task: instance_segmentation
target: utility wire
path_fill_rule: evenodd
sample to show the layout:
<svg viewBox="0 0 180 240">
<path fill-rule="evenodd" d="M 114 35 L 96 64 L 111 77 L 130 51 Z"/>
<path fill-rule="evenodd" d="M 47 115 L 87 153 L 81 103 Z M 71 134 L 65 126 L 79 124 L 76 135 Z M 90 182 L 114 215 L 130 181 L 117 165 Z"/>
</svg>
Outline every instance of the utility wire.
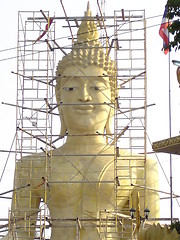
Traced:
<svg viewBox="0 0 180 240">
<path fill-rule="evenodd" d="M 13 47 L 4 49 L 0 49 L 0 53 L 3 52 L 7 51 L 16 50 L 19 48 L 21 48 L 21 46 L 17 47 Z M 153 18 L 151 19 L 158 17 L 162 17 L 162 13 L 161 15 L 158 15 L 146 18 L 144 19 L 146 20 L 150 19 Z M 60 40 L 69 38 L 71 36 L 69 35 L 70 36 L 65 36 L 57 38 L 56 40 Z M 25 46 L 29 47 L 27 46 L 31 46 L 34 44 L 28 44 Z M 132 21 L 126 21 L 126 24 L 130 22 Z M 41 42 L 37 42 L 36 44 L 41 44 Z M 44 30 L 42 27 L 41 30 Z M 158 25 L 160 25 L 159 23 Z M 108 26 L 107 28 L 109 28 Z"/>
<path fill-rule="evenodd" d="M 144 29 L 145 28 L 141 28 L 133 30 L 129 31 L 126 31 L 122 33 L 116 35 L 119 36 L 126 34 L 130 32 L 140 31 Z M 28 56 L 30 55 L 34 55 L 38 54 L 42 52 L 47 52 L 47 50 L 38 50 L 38 51 L 32 54 L 32 53 L 22 55 L 22 57 Z M 17 58 L 17 54 L 16 56 L 9 57 L 1 59 L 0 58 L 0 62 L 10 60 L 15 59 Z M 160 24 L 156 24 L 148 27 L 146 27 L 146 29 L 148 28 L 157 27 L 155 26 L 160 26 Z M 72 45 L 65 45 L 67 46 L 63 46 L 62 49 L 65 48 L 69 48 L 70 50 L 71 46 Z M 111 37 L 114 36 L 113 34 Z M 45 42 L 44 40 L 43 43 Z"/>
<path fill-rule="evenodd" d="M 130 32 L 140 31 L 144 29 L 145 28 L 140 28 L 138 29 L 132 30 L 123 32 L 123 33 L 118 34 L 118 36 L 129 33 Z M 17 48 L 21 48 L 24 46 L 21 46 L 17 47 L 1 50 L 0 51 L 1 52 L 12 50 L 19 49 Z M 15 56 L 2 59 L 0 59 L 0 61 L 4 61 L 13 59 L 17 58 L 17 55 Z M 159 26 L 162 24 L 159 23 L 157 24 L 156 24 L 146 27 L 146 29 L 147 29 Z M 71 36 L 65 36 L 67 37 L 56 38 L 55 41 L 63 39 L 66 39 L 70 37 Z M 71 48 L 71 45 L 67 45 L 62 47 L 63 48 L 69 48 L 67 47 Z M 39 42 L 41 43 L 35 43 L 37 44 L 41 44 L 46 42 L 44 41 Z M 35 53 L 33 54 L 37 54 L 44 51 L 38 51 Z M 25 54 L 22 56 L 27 56 L 32 54 Z M 26 45 L 26 46 L 30 46 L 34 44 L 33 43 L 31 44 Z M 131 22 L 133 21 L 128 21 L 124 24 L 126 24 L 130 22 Z M 109 26 L 110 27 L 106 27 L 106 29 L 109 28 L 113 28 Z M 76 35 L 74 34 L 74 36 L 78 36 Z M 113 36 L 112 34 L 111 38 Z M 160 16 L 162 16 L 161 14 Z"/>
</svg>

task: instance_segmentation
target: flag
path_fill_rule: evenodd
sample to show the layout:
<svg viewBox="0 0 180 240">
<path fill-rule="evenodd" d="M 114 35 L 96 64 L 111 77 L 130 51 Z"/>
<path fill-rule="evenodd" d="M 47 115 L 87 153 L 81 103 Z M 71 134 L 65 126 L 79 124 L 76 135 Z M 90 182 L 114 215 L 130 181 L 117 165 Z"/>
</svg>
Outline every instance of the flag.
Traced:
<svg viewBox="0 0 180 240">
<path fill-rule="evenodd" d="M 167 6 L 166 4 L 165 9 L 162 19 L 161 25 L 159 30 L 159 34 L 162 38 L 163 40 L 163 44 L 164 54 L 167 54 L 169 52 L 169 48 L 166 49 L 167 46 L 168 48 L 169 44 L 169 37 L 168 30 L 169 22 L 166 16 L 167 16 Z"/>
<path fill-rule="evenodd" d="M 48 20 L 48 22 L 45 27 L 45 29 L 41 35 L 35 40 L 34 44 L 38 41 L 46 34 L 50 27 L 54 19 L 54 17 L 50 17 Z"/>
</svg>

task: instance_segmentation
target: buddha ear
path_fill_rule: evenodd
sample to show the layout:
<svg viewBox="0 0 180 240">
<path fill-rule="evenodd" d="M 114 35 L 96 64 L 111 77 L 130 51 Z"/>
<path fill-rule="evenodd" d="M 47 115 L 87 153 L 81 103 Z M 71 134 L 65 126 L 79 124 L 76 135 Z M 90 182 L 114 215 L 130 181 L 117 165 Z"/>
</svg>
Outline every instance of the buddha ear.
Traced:
<svg viewBox="0 0 180 240">
<path fill-rule="evenodd" d="M 115 110 L 114 108 L 110 108 L 110 110 L 107 121 L 105 127 L 106 132 L 107 136 L 109 133 L 109 135 L 114 133 L 114 118 Z M 115 97 L 114 102 L 116 98 L 118 102 L 119 90 L 119 89 L 118 87 L 115 93 L 116 96 Z M 107 139 L 106 140 L 107 142 Z"/>
<path fill-rule="evenodd" d="M 61 125 L 60 136 L 61 137 L 65 136 L 65 135 L 67 131 L 67 130 L 64 119 L 63 114 L 63 112 L 60 106 L 58 106 L 58 110 L 59 112 Z M 61 103 L 60 102 L 60 90 L 56 87 L 55 89 L 57 104 Z"/>
<path fill-rule="evenodd" d="M 105 128 L 107 136 L 109 134 L 111 134 L 113 133 L 113 128 L 114 114 L 114 109 L 112 108 L 110 108 L 109 114 L 107 120 Z"/>
<path fill-rule="evenodd" d="M 64 119 L 63 114 L 62 108 L 61 110 L 59 107 L 60 119 L 61 124 L 60 137 L 66 136 L 65 135 L 67 131 L 67 130 Z"/>
</svg>

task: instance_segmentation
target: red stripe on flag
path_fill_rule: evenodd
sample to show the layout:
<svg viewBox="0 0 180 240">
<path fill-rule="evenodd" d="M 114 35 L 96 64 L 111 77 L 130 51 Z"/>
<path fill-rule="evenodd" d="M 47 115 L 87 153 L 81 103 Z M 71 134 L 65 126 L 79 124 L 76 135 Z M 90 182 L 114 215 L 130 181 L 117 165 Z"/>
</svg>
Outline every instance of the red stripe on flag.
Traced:
<svg viewBox="0 0 180 240">
<path fill-rule="evenodd" d="M 54 19 L 53 17 L 51 18 L 49 18 L 49 22 L 46 24 L 45 29 L 42 34 L 38 37 L 34 43 L 34 44 L 38 41 L 46 34 L 50 27 Z"/>
<path fill-rule="evenodd" d="M 161 25 L 159 30 L 159 34 L 163 40 L 163 45 L 164 52 L 166 55 L 169 51 L 169 48 L 165 49 L 164 48 L 168 47 L 169 45 L 169 38 L 168 29 L 169 23 L 167 17 L 166 19 L 167 11 L 167 6 L 165 6 L 165 9 L 162 20 Z"/>
</svg>

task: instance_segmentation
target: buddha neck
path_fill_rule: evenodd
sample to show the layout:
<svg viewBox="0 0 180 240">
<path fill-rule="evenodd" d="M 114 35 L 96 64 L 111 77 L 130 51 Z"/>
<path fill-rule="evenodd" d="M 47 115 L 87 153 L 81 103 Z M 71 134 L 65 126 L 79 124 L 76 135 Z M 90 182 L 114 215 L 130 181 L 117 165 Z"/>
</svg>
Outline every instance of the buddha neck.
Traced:
<svg viewBox="0 0 180 240">
<path fill-rule="evenodd" d="M 96 135 L 89 134 L 85 135 L 72 135 L 74 134 L 67 136 L 67 139 L 66 144 L 71 145 L 83 145 L 81 146 L 89 145 L 87 146 L 93 145 L 91 146 L 96 145 L 106 145 L 106 141 L 103 135 L 98 134 Z"/>
</svg>

